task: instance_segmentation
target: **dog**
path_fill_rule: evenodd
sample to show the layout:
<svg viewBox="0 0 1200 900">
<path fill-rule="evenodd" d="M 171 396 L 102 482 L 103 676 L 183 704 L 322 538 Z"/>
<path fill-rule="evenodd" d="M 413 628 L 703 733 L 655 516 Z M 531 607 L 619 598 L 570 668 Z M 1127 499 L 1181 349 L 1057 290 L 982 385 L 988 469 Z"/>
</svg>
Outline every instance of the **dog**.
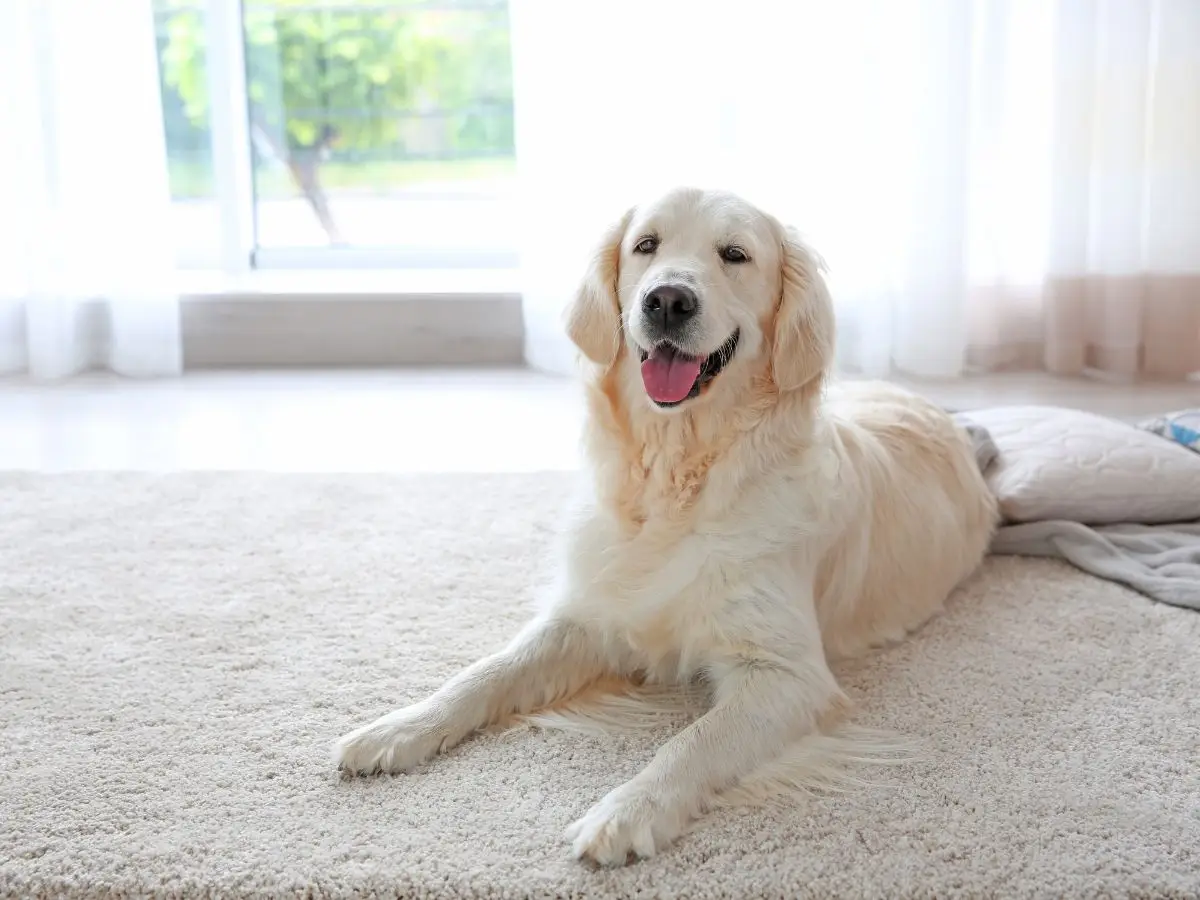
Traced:
<svg viewBox="0 0 1200 900">
<path fill-rule="evenodd" d="M 407 771 L 490 724 L 558 704 L 615 675 L 667 684 L 701 679 L 710 702 L 705 713 L 665 743 L 641 773 L 612 790 L 566 831 L 575 856 L 608 867 L 651 856 L 671 844 L 727 791 L 806 737 L 838 725 L 851 709 L 828 664 L 901 639 L 928 620 L 982 561 L 999 516 L 967 436 L 946 412 L 920 397 L 887 383 L 830 385 L 835 339 L 834 311 L 821 262 L 795 232 L 737 195 L 682 187 L 625 213 L 602 237 L 567 313 L 565 330 L 580 352 L 588 416 L 583 440 L 591 478 L 565 533 L 563 561 L 553 590 L 539 612 L 506 647 L 468 667 L 428 698 L 348 733 L 335 746 L 335 760 L 345 775 Z"/>
</svg>

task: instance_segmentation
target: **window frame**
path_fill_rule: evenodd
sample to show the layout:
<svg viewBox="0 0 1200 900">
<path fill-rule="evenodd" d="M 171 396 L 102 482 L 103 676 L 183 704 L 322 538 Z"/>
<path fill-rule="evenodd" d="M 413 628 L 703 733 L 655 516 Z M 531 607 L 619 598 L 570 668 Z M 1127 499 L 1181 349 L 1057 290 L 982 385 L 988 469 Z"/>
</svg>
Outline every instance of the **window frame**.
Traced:
<svg viewBox="0 0 1200 900">
<path fill-rule="evenodd" d="M 210 122 L 209 127 L 220 236 L 219 267 L 227 275 L 241 275 L 253 268 L 256 239 L 255 200 L 243 29 L 243 9 L 241 0 L 203 0 L 206 47 L 206 76 L 209 95 Z"/>
</svg>

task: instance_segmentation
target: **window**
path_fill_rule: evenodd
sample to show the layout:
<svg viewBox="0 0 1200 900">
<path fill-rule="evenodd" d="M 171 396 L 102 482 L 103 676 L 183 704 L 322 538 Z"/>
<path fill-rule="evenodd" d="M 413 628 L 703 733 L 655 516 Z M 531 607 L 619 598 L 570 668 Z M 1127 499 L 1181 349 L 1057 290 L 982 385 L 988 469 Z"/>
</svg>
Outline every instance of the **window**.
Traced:
<svg viewBox="0 0 1200 900">
<path fill-rule="evenodd" d="M 155 0 L 161 81 L 177 240 L 184 260 L 245 258 L 245 265 L 303 267 L 377 264 L 434 267 L 509 267 L 516 257 L 509 243 L 514 160 L 512 83 L 507 0 L 187 0 Z M 222 235 L 223 249 L 213 249 L 214 235 Z"/>
</svg>

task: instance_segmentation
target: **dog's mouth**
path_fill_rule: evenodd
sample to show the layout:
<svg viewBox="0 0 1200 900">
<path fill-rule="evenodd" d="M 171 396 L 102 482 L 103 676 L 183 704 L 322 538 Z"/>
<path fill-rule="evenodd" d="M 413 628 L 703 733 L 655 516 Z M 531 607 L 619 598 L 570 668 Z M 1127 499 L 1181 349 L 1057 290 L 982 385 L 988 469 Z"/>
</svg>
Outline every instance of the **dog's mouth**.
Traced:
<svg viewBox="0 0 1200 900">
<path fill-rule="evenodd" d="M 638 347 L 641 360 L 641 372 L 646 393 L 657 406 L 664 407 L 675 407 L 687 400 L 699 396 L 703 389 L 719 374 L 732 358 L 738 345 L 741 330 L 737 330 L 713 353 L 705 357 L 692 356 L 685 353 L 673 344 L 664 340 L 648 350 Z"/>
</svg>

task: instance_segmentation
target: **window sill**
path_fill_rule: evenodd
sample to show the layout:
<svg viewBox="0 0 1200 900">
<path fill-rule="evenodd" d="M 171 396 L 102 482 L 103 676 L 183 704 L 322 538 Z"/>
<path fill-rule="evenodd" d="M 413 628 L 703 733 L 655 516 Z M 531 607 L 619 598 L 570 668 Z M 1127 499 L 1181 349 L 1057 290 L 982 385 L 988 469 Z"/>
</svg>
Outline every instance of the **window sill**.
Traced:
<svg viewBox="0 0 1200 900">
<path fill-rule="evenodd" d="M 175 280 L 176 290 L 186 300 L 225 300 L 241 298 L 280 299 L 356 297 L 405 298 L 416 296 L 438 296 L 448 299 L 519 294 L 519 271 L 515 269 L 461 269 L 451 270 L 417 269 L 294 270 L 255 270 L 241 275 L 232 275 L 211 271 L 180 271 Z"/>
</svg>

